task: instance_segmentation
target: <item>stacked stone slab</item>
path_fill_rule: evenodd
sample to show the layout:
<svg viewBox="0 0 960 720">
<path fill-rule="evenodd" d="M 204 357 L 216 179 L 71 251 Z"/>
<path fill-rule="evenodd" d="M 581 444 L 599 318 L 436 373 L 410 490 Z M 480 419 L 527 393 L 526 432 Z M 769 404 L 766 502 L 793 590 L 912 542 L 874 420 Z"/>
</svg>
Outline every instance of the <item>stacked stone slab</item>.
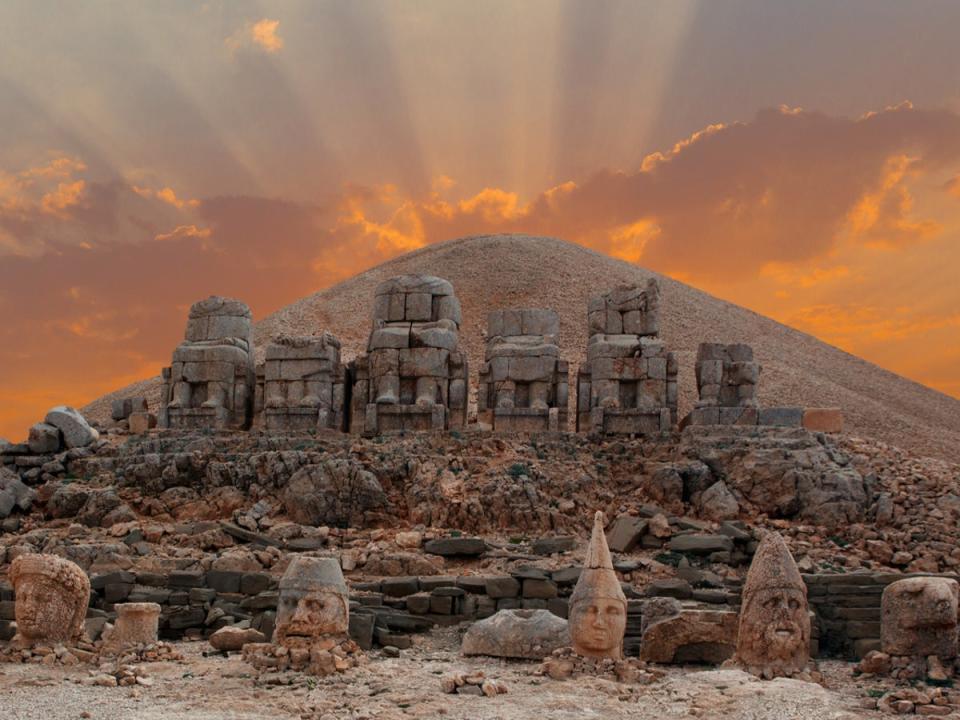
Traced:
<svg viewBox="0 0 960 720">
<path fill-rule="evenodd" d="M 652 278 L 643 286 L 620 286 L 608 293 L 591 299 L 588 308 L 588 334 L 587 360 L 578 373 L 577 430 L 604 433 L 650 434 L 669 431 L 677 420 L 677 358 L 659 338 L 659 284 Z"/>
<path fill-rule="evenodd" d="M 352 393 L 350 427 L 353 432 L 370 435 L 407 430 L 440 430 L 461 428 L 466 422 L 468 373 L 466 355 L 459 350 L 460 305 L 450 282 L 440 278 L 422 275 L 404 275 L 380 283 L 375 292 L 373 323 L 367 351 L 351 364 Z"/>
<path fill-rule="evenodd" d="M 701 343 L 698 348 L 695 370 L 699 399 L 691 413 L 681 421 L 681 428 L 691 425 L 738 425 L 753 426 L 757 425 L 799 427 L 804 423 L 804 409 L 799 407 L 760 408 L 757 393 L 761 368 L 755 361 L 752 348 L 745 344 Z"/>
<path fill-rule="evenodd" d="M 569 383 L 568 362 L 561 360 L 557 340 L 559 333 L 559 317 L 555 311 L 544 309 L 507 309 L 491 312 L 488 318 L 488 332 L 485 350 L 485 361 L 479 372 L 478 420 L 500 431 L 521 431 L 566 430 Z"/>
<path fill-rule="evenodd" d="M 293 431 L 326 429 L 345 430 L 345 392 L 346 374 L 340 358 L 341 342 L 327 331 L 320 335 L 303 337 L 279 336 L 267 346 L 264 365 L 257 368 L 257 385 L 254 412 L 257 423 L 270 431 Z"/>
<path fill-rule="evenodd" d="M 250 427 L 255 385 L 252 333 L 252 315 L 248 306 L 237 300 L 216 296 L 212 296 L 191 306 L 184 341 L 174 350 L 171 367 L 164 368 L 159 426 L 180 429 L 212 428 L 221 429 L 240 429 Z"/>
</svg>

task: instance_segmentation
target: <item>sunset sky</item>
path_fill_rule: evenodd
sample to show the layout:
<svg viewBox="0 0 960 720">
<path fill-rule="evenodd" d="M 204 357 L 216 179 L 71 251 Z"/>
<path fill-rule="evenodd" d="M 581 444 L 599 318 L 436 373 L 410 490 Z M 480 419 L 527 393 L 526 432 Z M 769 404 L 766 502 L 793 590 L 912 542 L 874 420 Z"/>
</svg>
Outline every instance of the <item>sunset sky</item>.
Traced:
<svg viewBox="0 0 960 720">
<path fill-rule="evenodd" d="M 952 396 L 960 395 L 960 1 L 812 0 L 517 1 L 151 2 L 11 0 L 0 7 L 0 436 L 16 441 L 55 403 L 81 405 L 106 392 L 159 371 L 181 338 L 188 305 L 212 293 L 248 301 L 257 318 L 400 253 L 437 241 L 487 232 L 523 232 L 561 237 L 654 269 L 792 326 Z"/>
</svg>

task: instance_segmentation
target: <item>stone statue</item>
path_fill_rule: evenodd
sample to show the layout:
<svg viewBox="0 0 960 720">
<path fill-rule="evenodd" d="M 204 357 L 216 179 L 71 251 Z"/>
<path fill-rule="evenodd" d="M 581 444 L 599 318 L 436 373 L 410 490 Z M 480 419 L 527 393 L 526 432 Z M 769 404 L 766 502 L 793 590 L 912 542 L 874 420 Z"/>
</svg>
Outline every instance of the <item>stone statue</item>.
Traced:
<svg viewBox="0 0 960 720">
<path fill-rule="evenodd" d="M 375 292 L 373 323 L 366 353 L 351 363 L 352 389 L 350 428 L 353 432 L 374 435 L 392 431 L 458 429 L 466 424 L 468 374 L 466 356 L 459 349 L 460 306 L 451 284 L 442 278 L 423 275 L 405 275 L 389 279 L 378 286 Z"/>
<path fill-rule="evenodd" d="M 604 514 L 598 511 L 595 516 L 592 535 L 580 577 L 570 598 L 569 622 L 570 634 L 574 651 L 581 656 L 619 660 L 623 658 L 623 640 L 626 627 L 627 601 L 613 567 L 604 531 Z"/>
<path fill-rule="evenodd" d="M 174 428 L 201 428 L 240 429 L 249 427 L 254 396 L 255 378 L 252 333 L 252 314 L 248 306 L 237 300 L 216 296 L 212 296 L 191 306 L 183 343 L 174 350 L 171 367 L 164 369 L 159 426 Z"/>
<path fill-rule="evenodd" d="M 318 558 L 298 556 L 293 559 L 281 579 L 279 585 L 279 598 L 274 639 L 281 645 L 309 646 L 312 642 L 326 638 L 345 638 L 348 632 L 349 612 L 348 591 L 339 563 L 335 558 Z"/>
<path fill-rule="evenodd" d="M 559 317 L 555 311 L 543 309 L 509 309 L 490 312 L 488 319 L 488 335 L 485 350 L 485 361 L 479 372 L 478 419 L 495 430 L 522 431 L 566 430 L 569 383 L 567 361 L 561 359 L 557 340 L 559 333 Z"/>
<path fill-rule="evenodd" d="M 322 430 L 326 429 L 345 430 L 344 410 L 346 373 L 340 357 L 341 344 L 338 338 L 326 331 L 317 336 L 278 336 L 266 347 L 264 364 L 258 367 L 257 387 L 254 412 L 259 425 L 274 431 Z"/>
<path fill-rule="evenodd" d="M 69 643 L 82 639 L 84 632 L 84 621 L 90 596 L 90 582 L 85 572 L 76 564 L 58 556 L 45 554 L 24 554 L 15 558 L 11 564 L 9 575 L 15 591 L 15 615 L 18 631 L 15 640 L 21 647 L 27 648 L 39 644 Z"/>
<path fill-rule="evenodd" d="M 678 384 L 677 379 L 678 365 L 676 355 L 668 351 L 664 342 L 658 338 L 659 326 L 659 286 L 655 278 L 650 278 L 645 285 L 620 286 L 605 294 L 591 298 L 588 307 L 588 335 L 587 358 L 578 373 L 577 430 L 599 433 L 650 434 L 668 432 L 677 421 Z"/>
<path fill-rule="evenodd" d="M 893 582 L 884 589 L 881 604 L 881 648 L 883 652 L 892 655 L 918 657 L 936 656 L 942 659 L 951 659 L 957 656 L 958 648 L 957 638 L 958 584 L 954 579 L 938 577 L 912 577 Z"/>
<path fill-rule="evenodd" d="M 783 538 L 775 531 L 764 535 L 753 559 L 743 589 L 736 650 L 732 663 L 740 666 L 753 674 L 767 679 L 798 674 L 805 671 L 810 663 L 809 652 L 811 625 L 807 600 L 807 589 Z"/>
</svg>

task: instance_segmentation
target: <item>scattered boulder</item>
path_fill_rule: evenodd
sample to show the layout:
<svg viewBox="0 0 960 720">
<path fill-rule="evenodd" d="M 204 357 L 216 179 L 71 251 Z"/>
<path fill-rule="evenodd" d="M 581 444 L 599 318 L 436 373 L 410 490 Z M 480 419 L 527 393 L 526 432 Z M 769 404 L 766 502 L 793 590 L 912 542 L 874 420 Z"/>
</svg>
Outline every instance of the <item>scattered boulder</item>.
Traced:
<svg viewBox="0 0 960 720">
<path fill-rule="evenodd" d="M 15 508 L 23 512 L 29 512 L 36 497 L 36 492 L 24 484 L 16 474 L 0 466 L 0 519 L 8 517 Z"/>
<path fill-rule="evenodd" d="M 700 495 L 698 509 L 701 516 L 710 519 L 718 521 L 736 518 L 739 513 L 739 503 L 723 481 L 717 481 Z"/>
<path fill-rule="evenodd" d="M 63 435 L 64 444 L 68 448 L 79 448 L 88 446 L 99 439 L 99 433 L 87 423 L 86 419 L 74 408 L 67 406 L 56 406 L 47 412 L 44 423 L 56 427 Z"/>
<path fill-rule="evenodd" d="M 218 650 L 225 652 L 242 650 L 243 646 L 248 643 L 261 643 L 266 642 L 266 638 L 263 633 L 252 628 L 245 628 L 234 626 L 226 626 L 218 630 L 211 635 L 209 639 L 211 646 Z"/>
<path fill-rule="evenodd" d="M 431 540 L 423 546 L 426 553 L 443 556 L 477 556 L 483 554 L 486 550 L 486 543 L 482 538 L 462 537 L 450 537 Z"/>
<path fill-rule="evenodd" d="M 59 451 L 61 445 L 60 430 L 56 427 L 45 422 L 37 423 L 29 428 L 27 444 L 31 452 L 38 455 L 55 453 Z"/>
<path fill-rule="evenodd" d="M 377 513 L 386 507 L 387 498 L 377 478 L 357 463 L 350 460 L 341 459 L 327 461 L 300 468 L 290 479 L 282 494 L 285 511 L 293 521 L 304 525 L 346 527 L 366 527 Z"/>
<path fill-rule="evenodd" d="M 509 658 L 542 659 L 557 649 L 571 644 L 567 622 L 546 610 L 501 610 L 490 617 L 476 622 L 469 628 L 463 638 L 461 652 L 465 655 L 484 655 Z"/>
</svg>

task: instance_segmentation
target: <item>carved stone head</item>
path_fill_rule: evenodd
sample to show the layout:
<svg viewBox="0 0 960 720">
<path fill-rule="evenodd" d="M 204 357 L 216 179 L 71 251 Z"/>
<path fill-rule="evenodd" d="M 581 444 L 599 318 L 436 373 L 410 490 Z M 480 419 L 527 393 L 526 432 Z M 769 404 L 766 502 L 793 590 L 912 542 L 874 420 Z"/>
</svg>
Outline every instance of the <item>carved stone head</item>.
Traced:
<svg viewBox="0 0 960 720">
<path fill-rule="evenodd" d="M 90 582 L 85 572 L 74 563 L 55 555 L 37 554 L 25 554 L 18 557 L 12 562 L 9 575 L 15 591 L 15 615 L 18 629 L 17 642 L 24 648 L 40 643 L 68 642 L 80 639 L 84 631 L 84 622 L 90 594 Z"/>
<path fill-rule="evenodd" d="M 593 532 L 582 572 L 570 600 L 569 627 L 573 647 L 577 654 L 587 657 L 622 659 L 623 638 L 626 626 L 626 598 L 614 571 L 604 532 L 604 520 L 602 511 L 595 514 Z"/>
<path fill-rule="evenodd" d="M 881 643 L 883 652 L 894 655 L 928 656 L 936 655 L 942 658 L 951 658 L 957 656 L 957 618 L 959 585 L 954 579 L 933 577 L 915 577 L 896 581 L 885 588 L 882 598 L 881 629 Z"/>
<path fill-rule="evenodd" d="M 809 647 L 811 628 L 807 600 L 807 590 L 794 561 L 782 537 L 778 533 L 772 532 L 764 536 L 753 559 L 744 587 L 737 642 L 736 661 L 753 674 L 768 678 L 791 675 L 803 671 L 809 662 Z"/>
<path fill-rule="evenodd" d="M 275 634 L 276 641 L 281 644 L 300 643 L 325 637 L 346 635 L 348 629 L 349 609 L 347 588 L 338 561 L 332 558 L 295 557 L 281 579 Z"/>
</svg>

